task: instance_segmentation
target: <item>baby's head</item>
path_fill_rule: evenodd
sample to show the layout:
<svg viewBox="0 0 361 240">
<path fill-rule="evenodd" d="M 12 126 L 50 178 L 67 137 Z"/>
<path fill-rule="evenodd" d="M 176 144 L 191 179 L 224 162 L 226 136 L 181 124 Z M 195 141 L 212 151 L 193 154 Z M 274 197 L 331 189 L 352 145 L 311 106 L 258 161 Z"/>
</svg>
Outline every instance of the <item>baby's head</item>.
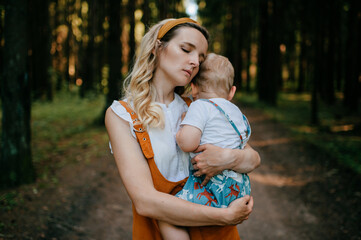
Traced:
<svg viewBox="0 0 361 240">
<path fill-rule="evenodd" d="M 235 87 L 233 87 L 234 75 L 234 69 L 228 58 L 214 53 L 209 53 L 204 62 L 201 64 L 198 75 L 192 80 L 192 89 L 194 88 L 197 94 L 202 96 L 198 98 L 207 98 L 207 96 L 216 97 L 220 97 L 230 100 L 233 96 L 233 95 L 229 98 L 230 93 L 234 90 L 235 92 Z"/>
</svg>

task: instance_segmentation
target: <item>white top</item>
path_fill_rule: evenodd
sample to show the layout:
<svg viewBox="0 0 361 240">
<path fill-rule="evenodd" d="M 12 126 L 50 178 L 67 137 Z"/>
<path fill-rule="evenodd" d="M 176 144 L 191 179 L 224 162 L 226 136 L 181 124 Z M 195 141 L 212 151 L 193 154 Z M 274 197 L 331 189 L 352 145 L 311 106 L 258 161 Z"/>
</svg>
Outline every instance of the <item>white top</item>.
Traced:
<svg viewBox="0 0 361 240">
<path fill-rule="evenodd" d="M 170 181 L 179 181 L 189 176 L 189 154 L 182 151 L 176 143 L 176 134 L 180 125 L 182 113 L 187 111 L 188 107 L 187 105 L 179 95 L 175 94 L 174 100 L 167 106 L 161 103 L 156 103 L 160 105 L 164 111 L 165 125 L 164 129 L 154 128 L 149 128 L 148 132 L 151 142 L 154 154 L 154 159 L 157 166 L 160 171 L 165 178 Z M 121 118 L 129 123 L 132 135 L 136 138 L 133 128 L 133 123 L 130 115 L 122 105 L 118 101 L 114 101 L 111 106 L 112 111 Z"/>
<path fill-rule="evenodd" d="M 192 102 L 184 119 L 180 125 L 190 125 L 196 127 L 202 131 L 202 137 L 201 135 L 200 145 L 208 143 L 224 148 L 238 148 L 241 144 L 241 139 L 235 130 L 224 115 L 211 103 L 200 100 Z M 244 139 L 243 148 L 245 144 L 246 134 L 247 127 L 243 119 L 243 114 L 237 106 L 224 98 L 211 98 L 210 100 L 219 105 L 235 124 Z M 197 154 L 191 153 L 192 158 Z"/>
</svg>

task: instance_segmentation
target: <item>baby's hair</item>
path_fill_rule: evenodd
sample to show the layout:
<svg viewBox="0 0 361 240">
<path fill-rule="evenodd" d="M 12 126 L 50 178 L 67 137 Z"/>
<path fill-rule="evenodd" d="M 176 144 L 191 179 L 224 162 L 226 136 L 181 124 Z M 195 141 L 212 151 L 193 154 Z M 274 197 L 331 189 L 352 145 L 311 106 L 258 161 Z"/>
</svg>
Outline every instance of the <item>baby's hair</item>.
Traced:
<svg viewBox="0 0 361 240">
<path fill-rule="evenodd" d="M 195 78 L 193 79 L 193 83 L 200 88 L 200 91 L 212 91 L 220 94 L 221 95 L 228 95 L 233 85 L 234 77 L 234 69 L 228 58 L 214 53 L 209 53 L 206 58 L 204 62 L 201 64 L 199 72 Z"/>
</svg>

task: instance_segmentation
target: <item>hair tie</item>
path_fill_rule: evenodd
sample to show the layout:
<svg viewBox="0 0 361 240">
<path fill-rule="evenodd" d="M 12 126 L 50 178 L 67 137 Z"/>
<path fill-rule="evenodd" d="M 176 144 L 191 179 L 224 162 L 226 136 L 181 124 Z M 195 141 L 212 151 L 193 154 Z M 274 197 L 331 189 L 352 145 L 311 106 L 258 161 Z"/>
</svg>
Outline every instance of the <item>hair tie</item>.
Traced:
<svg viewBox="0 0 361 240">
<path fill-rule="evenodd" d="M 158 33 L 157 39 L 161 39 L 167 32 L 177 25 L 185 23 L 194 23 L 199 25 L 199 23 L 189 18 L 178 18 L 180 19 L 176 19 L 168 21 L 161 27 Z"/>
</svg>

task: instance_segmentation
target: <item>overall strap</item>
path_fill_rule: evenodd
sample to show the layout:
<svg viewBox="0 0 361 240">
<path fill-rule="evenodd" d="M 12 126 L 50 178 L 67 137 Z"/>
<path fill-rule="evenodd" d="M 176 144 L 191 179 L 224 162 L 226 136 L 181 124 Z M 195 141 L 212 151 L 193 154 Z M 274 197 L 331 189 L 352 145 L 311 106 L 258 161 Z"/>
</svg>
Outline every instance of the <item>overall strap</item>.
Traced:
<svg viewBox="0 0 361 240">
<path fill-rule="evenodd" d="M 208 99 L 200 99 L 200 100 L 211 103 L 213 105 L 226 117 L 228 121 L 237 133 L 239 136 L 241 140 L 241 144 L 243 144 L 244 141 L 242 136 L 238 129 L 234 123 L 230 118 L 219 105 Z M 245 121 L 246 129 L 247 127 L 246 133 L 246 137 L 247 139 L 251 132 L 251 131 L 248 120 L 247 119 L 243 113 L 243 120 Z"/>
<path fill-rule="evenodd" d="M 183 101 L 184 100 L 188 107 L 189 107 L 192 102 L 192 100 L 188 97 L 182 97 Z"/>
<path fill-rule="evenodd" d="M 120 104 L 125 108 L 132 118 L 134 131 L 141 148 L 144 155 L 147 159 L 153 158 L 154 157 L 154 153 L 151 144 L 148 132 L 146 130 L 139 121 L 139 120 L 136 113 L 130 108 L 129 104 L 123 101 L 119 101 Z"/>
</svg>

